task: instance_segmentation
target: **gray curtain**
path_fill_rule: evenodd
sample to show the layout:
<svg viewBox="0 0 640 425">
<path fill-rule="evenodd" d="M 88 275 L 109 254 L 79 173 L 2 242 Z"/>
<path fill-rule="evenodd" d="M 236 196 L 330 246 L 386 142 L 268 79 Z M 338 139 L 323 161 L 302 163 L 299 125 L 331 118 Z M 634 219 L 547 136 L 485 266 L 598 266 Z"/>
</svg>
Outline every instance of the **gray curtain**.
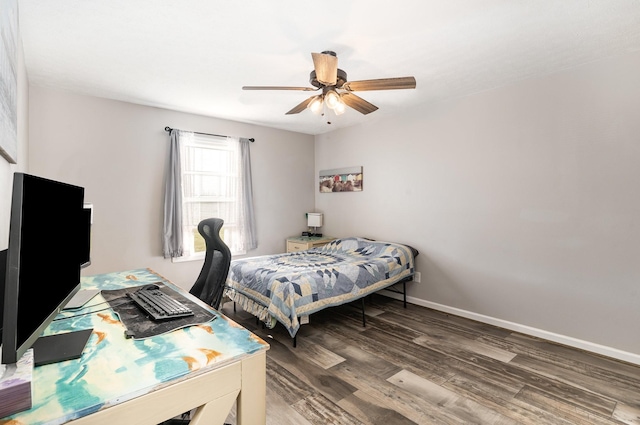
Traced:
<svg viewBox="0 0 640 425">
<path fill-rule="evenodd" d="M 163 239 L 163 252 L 164 258 L 173 258 L 183 256 L 182 211 L 182 179 L 180 153 L 179 130 L 171 130 L 170 135 L 170 147 L 169 164 L 166 176 L 165 183 L 164 214 Z"/>
<path fill-rule="evenodd" d="M 256 226 L 253 199 L 252 186 L 251 161 L 250 156 L 250 140 L 245 138 L 240 138 L 240 152 L 242 164 L 242 190 L 244 197 L 243 210 L 244 224 L 243 222 L 244 231 L 243 240 L 246 250 L 256 249 L 258 244 L 257 241 Z"/>
</svg>

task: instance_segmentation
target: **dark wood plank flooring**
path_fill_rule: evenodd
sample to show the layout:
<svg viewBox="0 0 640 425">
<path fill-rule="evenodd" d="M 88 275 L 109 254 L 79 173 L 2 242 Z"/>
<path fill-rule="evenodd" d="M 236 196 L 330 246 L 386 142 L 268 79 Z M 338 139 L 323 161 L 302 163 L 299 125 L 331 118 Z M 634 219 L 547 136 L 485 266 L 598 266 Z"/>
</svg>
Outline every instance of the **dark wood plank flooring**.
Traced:
<svg viewBox="0 0 640 425">
<path fill-rule="evenodd" d="M 410 304 L 404 309 L 401 302 L 379 295 L 373 295 L 366 300 L 367 324 L 363 328 L 360 303 L 333 308 L 312 315 L 310 322 L 299 330 L 297 347 L 293 348 L 291 338 L 281 324 L 269 330 L 257 324 L 255 318 L 239 308 L 234 313 L 232 301 L 222 307 L 224 314 L 246 327 L 270 343 L 271 347 L 267 354 L 267 424 L 272 425 L 334 425 L 477 424 L 640 424 L 640 367 L 485 324 Z M 227 421 L 236 424 L 232 413 Z"/>
</svg>

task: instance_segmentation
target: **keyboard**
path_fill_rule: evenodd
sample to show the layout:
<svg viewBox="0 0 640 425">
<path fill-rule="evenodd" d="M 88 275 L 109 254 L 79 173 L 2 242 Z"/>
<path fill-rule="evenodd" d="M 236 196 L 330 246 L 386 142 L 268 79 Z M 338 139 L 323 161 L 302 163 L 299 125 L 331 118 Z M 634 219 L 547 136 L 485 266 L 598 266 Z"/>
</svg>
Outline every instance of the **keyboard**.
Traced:
<svg viewBox="0 0 640 425">
<path fill-rule="evenodd" d="M 161 320 L 173 319 L 181 317 L 191 316 L 194 314 L 192 310 L 159 289 L 151 289 L 143 288 L 127 294 L 149 317 L 156 321 Z"/>
</svg>

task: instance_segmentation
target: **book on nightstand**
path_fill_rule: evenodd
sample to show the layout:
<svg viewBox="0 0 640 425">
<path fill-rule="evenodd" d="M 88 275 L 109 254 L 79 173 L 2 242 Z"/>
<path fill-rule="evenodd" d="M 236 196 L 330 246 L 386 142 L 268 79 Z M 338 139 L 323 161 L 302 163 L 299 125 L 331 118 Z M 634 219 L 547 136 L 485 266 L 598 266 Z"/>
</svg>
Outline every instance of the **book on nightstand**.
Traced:
<svg viewBox="0 0 640 425">
<path fill-rule="evenodd" d="M 30 409 L 32 406 L 32 381 L 34 362 L 33 353 L 33 349 L 28 349 L 16 364 L 0 365 L 0 419 L 21 411 Z"/>
</svg>

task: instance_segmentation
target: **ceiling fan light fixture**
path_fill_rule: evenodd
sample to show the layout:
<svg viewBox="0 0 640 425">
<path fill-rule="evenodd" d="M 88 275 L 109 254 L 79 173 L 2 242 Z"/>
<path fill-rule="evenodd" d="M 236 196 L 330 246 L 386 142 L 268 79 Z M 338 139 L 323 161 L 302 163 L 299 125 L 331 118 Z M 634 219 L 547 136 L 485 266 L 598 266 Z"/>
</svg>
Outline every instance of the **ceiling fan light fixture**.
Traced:
<svg viewBox="0 0 640 425">
<path fill-rule="evenodd" d="M 337 115 L 342 115 L 348 106 L 364 115 L 374 112 L 379 108 L 353 93 L 354 92 L 379 90 L 416 89 L 416 81 L 413 76 L 364 80 L 354 81 L 348 81 L 346 72 L 338 67 L 337 56 L 334 51 L 324 51 L 320 53 L 311 53 L 314 67 L 309 76 L 309 83 L 314 87 L 274 86 L 243 86 L 242 90 L 279 90 L 312 91 L 322 90 L 321 94 L 307 98 L 286 113 L 286 115 L 298 114 L 306 109 L 311 109 L 315 114 L 325 116 L 325 105 Z"/>
<path fill-rule="evenodd" d="M 322 110 L 323 103 L 322 96 L 318 95 L 309 103 L 308 108 L 315 114 L 320 114 Z"/>
<path fill-rule="evenodd" d="M 325 97 L 325 101 L 328 107 L 333 110 L 337 107 L 336 106 L 342 103 L 338 94 L 335 90 L 328 90 L 324 96 Z"/>
</svg>

